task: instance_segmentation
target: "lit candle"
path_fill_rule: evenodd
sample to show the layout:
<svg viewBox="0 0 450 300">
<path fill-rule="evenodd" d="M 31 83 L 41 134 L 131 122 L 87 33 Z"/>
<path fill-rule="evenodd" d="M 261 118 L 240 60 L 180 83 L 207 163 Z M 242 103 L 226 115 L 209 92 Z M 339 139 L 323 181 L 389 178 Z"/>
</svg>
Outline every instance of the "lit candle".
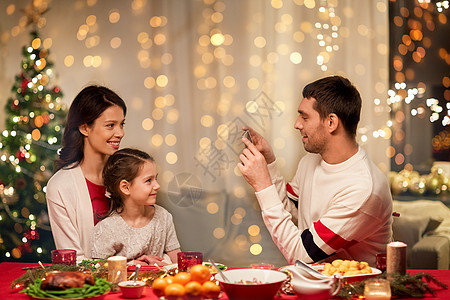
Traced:
<svg viewBox="0 0 450 300">
<path fill-rule="evenodd" d="M 366 281 L 364 288 L 364 295 L 365 299 L 370 300 L 387 300 L 391 299 L 391 294 L 390 283 L 388 280 L 382 279 L 370 279 Z"/>
<path fill-rule="evenodd" d="M 387 245 L 386 269 L 386 272 L 389 274 L 398 273 L 402 275 L 406 274 L 406 243 L 395 241 L 397 242 L 392 242 Z"/>
<path fill-rule="evenodd" d="M 120 256 L 112 256 L 107 259 L 108 263 L 108 281 L 114 283 L 118 283 L 122 281 L 126 281 L 127 279 L 127 261 L 126 257 Z"/>
</svg>

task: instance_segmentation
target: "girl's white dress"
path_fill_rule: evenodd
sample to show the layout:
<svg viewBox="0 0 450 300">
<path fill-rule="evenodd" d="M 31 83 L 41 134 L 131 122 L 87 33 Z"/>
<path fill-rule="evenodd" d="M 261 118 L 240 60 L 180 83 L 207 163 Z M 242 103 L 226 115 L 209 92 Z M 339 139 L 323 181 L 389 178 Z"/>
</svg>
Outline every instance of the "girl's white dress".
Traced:
<svg viewBox="0 0 450 300">
<path fill-rule="evenodd" d="M 129 261 L 137 258 L 143 255 L 151 255 L 163 257 L 164 253 L 180 248 L 179 242 L 177 238 L 172 216 L 167 210 L 160 206 L 155 204 L 155 213 L 152 220 L 146 225 L 140 228 L 133 227 L 127 224 L 120 215 L 114 214 L 97 223 L 93 231 L 93 241 L 92 258 L 105 258 L 115 255 L 125 256 Z"/>
</svg>

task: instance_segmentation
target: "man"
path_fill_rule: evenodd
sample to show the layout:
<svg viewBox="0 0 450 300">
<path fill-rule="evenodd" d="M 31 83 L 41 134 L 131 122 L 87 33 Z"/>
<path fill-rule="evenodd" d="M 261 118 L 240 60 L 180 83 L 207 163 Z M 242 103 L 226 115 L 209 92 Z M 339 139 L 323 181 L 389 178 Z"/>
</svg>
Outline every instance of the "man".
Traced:
<svg viewBox="0 0 450 300">
<path fill-rule="evenodd" d="M 276 167 L 275 156 L 268 142 L 253 129 L 246 127 L 250 132 L 253 144 L 247 138 L 242 139 L 247 147 L 242 152 L 238 166 L 247 182 L 255 189 L 257 199 L 261 207 L 263 219 L 275 243 L 291 265 L 298 259 L 309 263 L 321 261 L 331 261 L 338 258 L 365 261 L 374 266 L 376 254 L 385 251 L 386 245 L 391 240 L 392 232 L 391 228 L 392 200 L 386 176 L 371 162 L 366 153 L 356 142 L 356 133 L 362 102 L 358 91 L 349 80 L 340 76 L 330 76 L 308 84 L 303 91 L 303 99 L 298 108 L 299 115 L 294 127 L 300 131 L 305 149 L 308 153 L 300 160 L 297 171 L 291 182 L 285 184 Z"/>
</svg>

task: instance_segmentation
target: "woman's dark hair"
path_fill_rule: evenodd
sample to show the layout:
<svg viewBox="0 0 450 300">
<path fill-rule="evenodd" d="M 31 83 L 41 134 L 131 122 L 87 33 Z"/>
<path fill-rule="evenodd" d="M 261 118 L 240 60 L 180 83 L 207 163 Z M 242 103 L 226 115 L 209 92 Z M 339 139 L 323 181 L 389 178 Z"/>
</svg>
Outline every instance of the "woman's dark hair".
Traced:
<svg viewBox="0 0 450 300">
<path fill-rule="evenodd" d="M 305 86 L 303 90 L 303 98 L 314 98 L 316 101 L 313 108 L 319 113 L 321 120 L 325 118 L 331 113 L 335 113 L 341 121 L 348 134 L 352 136 L 356 136 L 357 125 L 359 124 L 362 102 L 360 94 L 356 88 L 348 79 L 340 76 L 329 76 L 315 81 Z"/>
<path fill-rule="evenodd" d="M 109 194 L 110 202 L 110 208 L 105 217 L 110 215 L 115 212 L 120 214 L 124 208 L 124 204 L 122 198 L 122 194 L 120 190 L 120 182 L 124 180 L 131 182 L 136 178 L 143 165 L 147 161 L 154 162 L 154 159 L 147 153 L 137 149 L 129 148 L 125 148 L 115 152 L 115 153 L 108 158 L 103 170 L 103 174 L 104 186 Z"/>
<path fill-rule="evenodd" d="M 83 160 L 84 137 L 79 130 L 79 126 L 83 124 L 92 125 L 97 118 L 109 107 L 116 105 L 122 108 L 125 116 L 127 111 L 126 105 L 122 98 L 108 88 L 101 86 L 92 85 L 86 87 L 81 91 L 80 91 L 71 104 L 68 114 L 62 141 L 63 147 L 60 152 L 59 156 L 60 158 L 57 164 L 57 169 L 66 168 L 74 168 Z"/>
</svg>

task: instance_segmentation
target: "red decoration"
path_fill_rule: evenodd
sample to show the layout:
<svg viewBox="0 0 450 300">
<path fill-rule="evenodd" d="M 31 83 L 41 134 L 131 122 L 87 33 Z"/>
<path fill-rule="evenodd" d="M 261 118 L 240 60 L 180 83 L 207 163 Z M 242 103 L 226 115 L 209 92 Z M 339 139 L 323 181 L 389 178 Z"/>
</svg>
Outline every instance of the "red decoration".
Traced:
<svg viewBox="0 0 450 300">
<path fill-rule="evenodd" d="M 18 189 L 25 189 L 27 185 L 27 183 L 25 179 L 23 178 L 18 178 L 15 183 L 15 187 Z"/>
<path fill-rule="evenodd" d="M 30 253 L 34 252 L 33 251 L 31 247 L 31 243 L 28 240 L 28 242 L 21 245 L 17 247 L 20 252 L 22 253 L 26 253 L 26 252 Z"/>
<path fill-rule="evenodd" d="M 26 93 L 27 86 L 30 81 L 26 78 L 25 78 L 23 73 L 22 72 L 21 76 L 23 79 L 21 85 L 22 94 L 25 95 Z"/>
<path fill-rule="evenodd" d="M 57 87 L 56 87 L 52 90 L 56 93 L 59 93 L 60 91 L 61 90 Z"/>
<path fill-rule="evenodd" d="M 19 160 L 19 161 L 23 161 L 25 159 L 25 155 L 22 151 L 18 150 L 16 153 L 16 158 L 20 159 Z"/>
<path fill-rule="evenodd" d="M 17 110 L 19 107 L 19 101 L 18 99 L 14 99 L 12 102 L 12 108 Z"/>
<path fill-rule="evenodd" d="M 28 231 L 23 234 L 28 240 L 32 239 L 33 240 L 38 240 L 39 238 L 39 234 L 37 230 L 33 230 L 29 229 Z"/>
</svg>

